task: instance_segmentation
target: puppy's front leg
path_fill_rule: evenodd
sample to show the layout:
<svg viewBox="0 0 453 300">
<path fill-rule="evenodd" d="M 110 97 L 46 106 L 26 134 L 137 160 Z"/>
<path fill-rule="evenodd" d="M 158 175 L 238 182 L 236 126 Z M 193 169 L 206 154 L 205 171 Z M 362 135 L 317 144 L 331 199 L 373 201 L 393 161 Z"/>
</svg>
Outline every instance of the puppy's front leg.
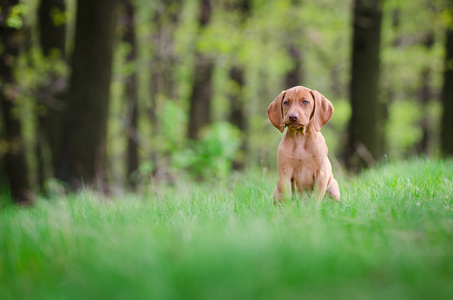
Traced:
<svg viewBox="0 0 453 300">
<path fill-rule="evenodd" d="M 291 198 L 292 192 L 292 188 L 291 177 L 285 176 L 280 176 L 277 182 L 277 186 L 275 190 L 273 195 L 274 201 L 274 205 L 278 204 L 277 203 L 277 199 L 280 203 L 283 203 L 285 199 Z"/>
<path fill-rule="evenodd" d="M 314 184 L 313 188 L 316 199 L 319 205 L 321 203 L 323 199 L 328 186 L 328 180 L 326 176 L 317 176 L 314 180 Z"/>
</svg>

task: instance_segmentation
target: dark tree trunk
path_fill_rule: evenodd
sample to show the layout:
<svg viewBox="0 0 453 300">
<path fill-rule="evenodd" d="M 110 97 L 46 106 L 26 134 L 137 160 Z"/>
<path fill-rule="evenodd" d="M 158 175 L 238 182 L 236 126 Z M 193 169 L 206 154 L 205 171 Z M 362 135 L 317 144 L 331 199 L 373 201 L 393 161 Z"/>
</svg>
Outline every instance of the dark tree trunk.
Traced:
<svg viewBox="0 0 453 300">
<path fill-rule="evenodd" d="M 16 59 L 19 54 L 20 45 L 23 38 L 23 32 L 18 29 L 8 27 L 5 21 L 13 6 L 18 4 L 19 0 L 0 1 L 1 10 L 0 14 L 1 18 L 0 23 L 0 42 L 2 46 L 2 50 L 0 56 L 0 108 L 2 112 L 3 130 L 3 135 L 7 145 L 7 149 L 4 157 L 4 161 L 9 182 L 12 200 L 17 203 L 30 203 L 33 199 L 32 187 L 29 177 L 29 172 L 25 153 L 24 140 L 22 134 L 21 121 L 14 113 L 15 106 L 18 95 L 16 88 L 16 84 L 13 74 L 13 69 Z"/>
<path fill-rule="evenodd" d="M 243 67 L 233 67 L 230 71 L 230 78 L 234 86 L 231 91 L 229 96 L 230 100 L 231 108 L 229 119 L 230 123 L 237 127 L 242 134 L 241 140 L 241 150 L 238 156 L 234 159 L 233 164 L 233 168 L 236 170 L 240 170 L 244 168 L 246 160 L 248 147 L 247 143 L 247 139 L 245 137 L 248 127 L 246 115 L 246 108 L 244 96 L 245 76 L 245 72 Z"/>
<path fill-rule="evenodd" d="M 192 92 L 190 98 L 190 107 L 188 131 L 188 138 L 195 140 L 199 138 L 199 133 L 201 128 L 207 125 L 211 122 L 211 110 L 212 84 L 212 76 L 214 68 L 214 60 L 208 55 L 203 53 L 197 52 L 195 58 L 195 68 L 193 76 Z M 202 0 L 199 18 L 199 31 L 202 31 L 209 23 L 211 15 L 211 4 L 210 0 Z"/>
<path fill-rule="evenodd" d="M 379 102 L 378 90 L 380 62 L 379 56 L 381 33 L 382 9 L 382 0 L 355 0 L 354 9 L 353 42 L 352 64 L 350 90 L 352 113 L 348 129 L 349 137 L 345 154 L 345 161 L 347 166 L 351 169 L 358 169 L 369 166 L 373 166 L 383 155 L 384 127 L 384 105 Z"/>
<path fill-rule="evenodd" d="M 447 157 L 453 157 L 453 63 L 452 65 L 453 57 L 453 29 L 450 25 L 446 30 L 446 34 L 445 51 L 446 52 L 444 70 L 444 81 L 442 90 L 442 94 L 443 116 L 441 126 L 441 144 L 443 155 Z M 453 8 L 453 3 L 449 6 Z"/>
<path fill-rule="evenodd" d="M 48 173 L 53 173 L 57 165 L 57 155 L 59 152 L 59 140 L 61 137 L 61 114 L 62 106 L 61 99 L 57 99 L 65 86 L 64 80 L 60 78 L 54 72 L 50 72 L 47 84 L 41 88 L 41 96 L 38 105 L 42 105 L 45 109 L 45 113 L 38 116 L 36 135 L 37 143 L 36 148 L 38 163 L 38 183 L 42 188 Z M 57 22 L 53 16 L 55 14 L 64 14 L 66 10 L 66 5 L 64 0 L 41 0 L 38 12 L 38 22 L 40 34 L 40 43 L 43 54 L 48 60 L 65 59 L 66 25 L 64 22 Z M 49 167 L 46 157 L 46 153 L 50 148 L 51 162 Z"/>
<path fill-rule="evenodd" d="M 302 53 L 296 39 L 293 37 L 297 36 L 301 36 L 301 32 L 304 29 L 297 26 L 292 26 L 292 29 L 287 33 L 286 37 L 287 41 L 285 42 L 286 50 L 290 58 L 292 63 L 292 67 L 286 75 L 284 85 L 285 83 L 285 90 L 295 86 L 302 85 L 303 76 L 302 75 L 303 71 L 302 67 L 303 57 Z M 292 0 L 291 3 L 294 8 L 301 6 L 303 1 L 299 0 Z M 299 18 L 298 14 L 292 14 L 291 18 Z"/>
<path fill-rule="evenodd" d="M 420 122 L 420 127 L 422 130 L 422 137 L 420 141 L 415 145 L 417 153 L 428 155 L 428 139 L 429 135 L 428 128 L 428 119 L 427 112 L 429 100 L 430 92 L 430 87 L 429 82 L 431 75 L 431 71 L 429 67 L 422 70 L 421 78 L 421 82 L 422 86 L 419 93 L 419 102 L 422 108 L 422 119 Z"/>
<path fill-rule="evenodd" d="M 241 150 L 239 154 L 233 162 L 233 169 L 239 170 L 244 168 L 246 160 L 248 147 L 245 137 L 248 127 L 246 115 L 246 105 L 244 92 L 245 86 L 245 68 L 236 60 L 230 70 L 229 75 L 232 82 L 233 86 L 230 90 L 229 95 L 231 111 L 230 110 L 229 122 L 240 130 L 243 134 L 241 144 Z M 241 31 L 251 13 L 251 5 L 250 0 L 239 0 L 234 3 L 231 9 L 240 13 L 240 25 Z"/>
<path fill-rule="evenodd" d="M 117 0 L 77 0 L 77 9 L 75 45 L 71 64 L 72 72 L 69 85 L 68 101 L 64 115 L 64 135 L 62 139 L 62 148 L 56 177 L 69 183 L 72 188 L 79 188 L 83 186 L 90 187 L 94 184 L 104 184 L 106 179 L 106 136 L 111 80 L 117 5 Z"/>
<path fill-rule="evenodd" d="M 190 107 L 189 122 L 188 137 L 194 140 L 198 139 L 200 130 L 211 122 L 211 108 L 212 86 L 212 77 L 214 66 L 212 59 L 202 54 L 197 54 L 194 78 L 190 100 Z"/>
<path fill-rule="evenodd" d="M 47 56 L 55 55 L 61 57 L 65 57 L 66 23 L 56 23 L 52 15 L 56 13 L 63 14 L 66 10 L 65 0 L 41 0 L 39 10 L 40 43 L 44 56 L 49 57 Z"/>
<path fill-rule="evenodd" d="M 292 59 L 293 65 L 292 69 L 286 74 L 285 79 L 285 89 L 286 89 L 303 84 L 302 83 L 302 55 L 299 49 L 293 41 L 291 42 L 290 42 L 287 50 L 289 55 Z"/>
<path fill-rule="evenodd" d="M 397 8 L 393 11 L 392 16 L 392 27 L 396 35 L 395 39 L 393 41 L 393 47 L 395 47 L 396 48 L 401 46 L 402 42 L 401 35 L 400 36 L 401 14 L 401 10 L 398 8 Z"/>
<path fill-rule="evenodd" d="M 230 70 L 230 79 L 232 80 L 234 87 L 232 88 L 233 92 L 230 92 L 229 97 L 230 98 L 231 110 L 229 118 L 229 121 L 243 132 L 247 129 L 247 124 L 245 114 L 245 110 L 244 93 L 243 89 L 245 85 L 245 73 L 243 67 L 232 67 Z"/>
<path fill-rule="evenodd" d="M 418 94 L 418 99 L 420 104 L 422 108 L 422 119 L 420 122 L 420 126 L 422 130 L 422 138 L 416 145 L 416 149 L 417 153 L 428 154 L 429 138 L 428 110 L 428 105 L 431 98 L 431 88 L 430 84 L 431 76 L 431 69 L 429 65 L 423 68 L 421 75 L 421 87 Z M 423 43 L 426 49 L 426 51 L 430 51 L 434 43 L 434 32 L 429 32 L 426 37 Z"/>
<path fill-rule="evenodd" d="M 48 166 L 47 164 L 45 150 L 47 142 L 45 138 L 45 132 L 44 134 L 45 127 L 43 124 L 43 116 L 38 115 L 38 120 L 36 126 L 35 135 L 36 139 L 35 146 L 35 151 L 37 163 L 37 181 L 39 192 L 43 192 L 45 189 L 45 183 L 48 178 Z"/>
<path fill-rule="evenodd" d="M 126 84 L 125 88 L 126 92 L 128 113 L 127 136 L 127 176 L 129 184 L 132 189 L 135 189 L 137 183 L 133 175 L 137 171 L 139 163 L 137 134 L 138 118 L 138 79 L 137 72 L 134 71 L 126 80 Z M 124 30 L 123 40 L 130 45 L 130 51 L 126 59 L 126 63 L 134 63 L 137 55 L 137 46 L 135 28 L 135 8 L 131 1 L 132 0 L 122 0 L 123 10 L 122 19 L 122 23 Z"/>
</svg>

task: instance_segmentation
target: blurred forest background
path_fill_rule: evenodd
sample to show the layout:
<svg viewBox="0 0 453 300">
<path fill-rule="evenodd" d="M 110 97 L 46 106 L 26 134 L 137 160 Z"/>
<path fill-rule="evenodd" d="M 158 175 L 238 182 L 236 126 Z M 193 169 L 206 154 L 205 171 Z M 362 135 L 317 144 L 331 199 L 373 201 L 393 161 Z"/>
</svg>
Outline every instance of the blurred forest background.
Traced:
<svg viewBox="0 0 453 300">
<path fill-rule="evenodd" d="M 0 101 L 1 105 L 0 172 L 1 191 L 10 194 L 13 201 L 31 201 L 36 194 L 90 187 L 107 191 L 141 190 L 157 183 L 173 184 L 178 180 L 220 180 L 235 170 L 254 168 L 275 170 L 277 146 L 282 136 L 267 120 L 266 107 L 281 91 L 296 85 L 303 85 L 319 91 L 333 103 L 335 110 L 333 118 L 322 130 L 328 144 L 331 160 L 337 172 L 355 172 L 375 165 L 378 161 L 398 159 L 416 155 L 436 157 L 453 155 L 453 0 L 443 0 L 188 0 L 0 0 Z"/>
</svg>

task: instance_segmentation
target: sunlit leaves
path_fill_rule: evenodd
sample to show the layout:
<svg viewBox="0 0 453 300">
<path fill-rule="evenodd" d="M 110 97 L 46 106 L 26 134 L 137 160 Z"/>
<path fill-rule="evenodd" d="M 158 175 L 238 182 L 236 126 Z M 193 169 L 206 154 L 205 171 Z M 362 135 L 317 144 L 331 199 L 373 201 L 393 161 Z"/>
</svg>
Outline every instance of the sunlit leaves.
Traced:
<svg viewBox="0 0 453 300">
<path fill-rule="evenodd" d="M 57 8 L 52 8 L 51 11 L 51 17 L 53 21 L 53 24 L 57 27 L 59 27 L 66 23 L 67 19 L 67 12 L 61 10 Z"/>
<path fill-rule="evenodd" d="M 29 11 L 29 9 L 28 5 L 21 3 L 12 7 L 11 11 L 7 18 L 6 17 L 6 22 L 7 26 L 14 28 L 19 29 L 23 26 L 23 21 L 22 17 L 26 15 Z"/>
</svg>

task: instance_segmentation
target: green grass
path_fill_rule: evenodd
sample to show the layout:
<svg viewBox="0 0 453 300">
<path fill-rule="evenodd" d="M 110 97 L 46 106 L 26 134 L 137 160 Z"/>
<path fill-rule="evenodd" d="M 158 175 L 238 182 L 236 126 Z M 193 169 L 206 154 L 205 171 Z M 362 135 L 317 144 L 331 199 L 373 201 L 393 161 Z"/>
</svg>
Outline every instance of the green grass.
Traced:
<svg viewBox="0 0 453 300">
<path fill-rule="evenodd" d="M 343 200 L 349 207 L 338 205 L 329 200 L 318 206 L 312 200 L 294 201 L 276 209 L 272 204 L 272 194 L 275 184 L 275 174 L 262 175 L 254 172 L 236 176 L 227 183 L 169 188 L 139 196 L 134 195 L 108 200 L 88 192 L 72 196 L 39 201 L 34 208 L 17 208 L 3 203 L 0 209 L 0 299 L 242 299 L 246 298 L 267 299 L 352 299 L 452 299 L 453 288 L 453 162 L 415 160 L 380 167 L 353 179 L 340 179 Z"/>
</svg>

